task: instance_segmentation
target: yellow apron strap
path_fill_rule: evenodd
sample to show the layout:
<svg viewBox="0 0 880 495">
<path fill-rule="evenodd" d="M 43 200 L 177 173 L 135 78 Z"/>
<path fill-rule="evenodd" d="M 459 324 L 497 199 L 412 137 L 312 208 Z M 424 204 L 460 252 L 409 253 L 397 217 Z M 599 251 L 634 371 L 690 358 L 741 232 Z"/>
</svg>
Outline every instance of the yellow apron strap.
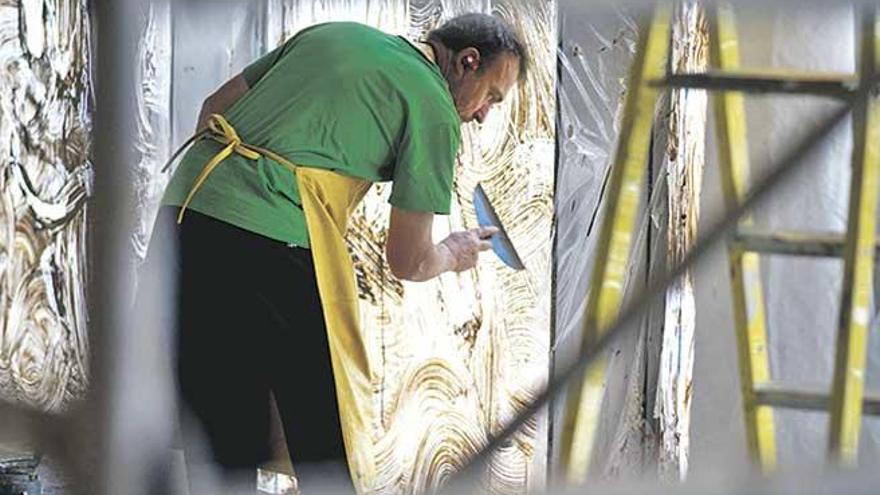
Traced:
<svg viewBox="0 0 880 495">
<path fill-rule="evenodd" d="M 373 419 L 371 374 L 365 341 L 360 331 L 358 297 L 353 267 L 344 237 L 348 219 L 371 185 L 368 181 L 344 176 L 328 170 L 300 167 L 270 150 L 243 143 L 235 130 L 223 116 L 214 114 L 209 117 L 208 128 L 190 138 L 173 156 L 163 170 L 167 168 L 183 150 L 198 139 L 209 138 L 226 145 L 207 162 L 197 177 L 179 212 L 178 223 L 182 221 L 183 215 L 194 196 L 207 178 L 222 161 L 233 153 L 255 160 L 263 156 L 270 158 L 295 174 L 306 221 L 328 339 L 335 382 L 343 437 L 350 471 L 355 488 L 361 493 L 370 492 L 370 485 L 375 479 L 375 463 L 372 437 Z"/>
<path fill-rule="evenodd" d="M 174 152 L 170 158 L 164 165 L 160 170 L 163 173 L 165 173 L 175 161 L 181 153 L 189 147 L 193 143 L 197 140 L 203 138 L 208 131 L 207 130 L 203 130 L 193 135 L 189 138 Z"/>
<path fill-rule="evenodd" d="M 172 164 L 179 154 L 197 140 L 207 137 L 220 143 L 226 145 L 208 161 L 196 178 L 180 209 L 177 220 L 178 224 L 182 222 L 185 212 L 192 200 L 207 178 L 222 161 L 234 152 L 250 160 L 257 160 L 263 155 L 277 162 L 295 174 L 297 167 L 291 162 L 280 155 L 264 148 L 247 144 L 243 142 L 231 124 L 221 114 L 213 114 L 209 116 L 206 129 L 190 137 L 173 155 L 163 168 L 163 173 Z"/>
</svg>

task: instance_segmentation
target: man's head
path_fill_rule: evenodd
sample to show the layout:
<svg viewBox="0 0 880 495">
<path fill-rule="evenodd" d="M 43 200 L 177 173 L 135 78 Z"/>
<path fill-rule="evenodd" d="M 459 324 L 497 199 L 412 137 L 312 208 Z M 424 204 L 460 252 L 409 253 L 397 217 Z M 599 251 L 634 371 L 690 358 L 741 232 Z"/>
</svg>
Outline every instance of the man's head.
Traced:
<svg viewBox="0 0 880 495">
<path fill-rule="evenodd" d="M 446 52 L 440 62 L 454 99 L 459 114 L 463 122 L 475 120 L 482 123 L 493 105 L 499 103 L 518 80 L 524 80 L 529 66 L 529 59 L 523 44 L 514 30 L 499 18 L 491 15 L 472 13 L 453 18 L 428 34 L 428 41 L 436 47 L 439 43 Z"/>
</svg>

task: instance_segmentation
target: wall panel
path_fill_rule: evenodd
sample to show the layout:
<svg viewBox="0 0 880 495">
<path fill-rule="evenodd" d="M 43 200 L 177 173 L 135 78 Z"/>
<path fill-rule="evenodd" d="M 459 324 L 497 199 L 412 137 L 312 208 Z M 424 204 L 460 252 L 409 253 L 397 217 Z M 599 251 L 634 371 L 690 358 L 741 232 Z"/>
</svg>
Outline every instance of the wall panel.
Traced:
<svg viewBox="0 0 880 495">
<path fill-rule="evenodd" d="M 83 396 L 88 382 L 85 285 L 87 277 L 86 222 L 92 167 L 89 161 L 91 85 L 89 74 L 90 54 L 90 22 L 86 0 L 13 0 L 0 2 L 0 399 L 52 411 L 64 410 L 72 401 Z"/>
</svg>

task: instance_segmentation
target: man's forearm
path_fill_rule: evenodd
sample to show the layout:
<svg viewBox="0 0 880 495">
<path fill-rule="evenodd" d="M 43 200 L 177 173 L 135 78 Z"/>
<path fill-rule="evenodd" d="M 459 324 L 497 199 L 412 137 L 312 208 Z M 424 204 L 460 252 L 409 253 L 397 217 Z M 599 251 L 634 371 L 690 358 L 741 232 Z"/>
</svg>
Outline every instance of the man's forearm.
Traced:
<svg viewBox="0 0 880 495">
<path fill-rule="evenodd" d="M 499 231 L 493 227 L 476 228 L 465 231 L 451 232 L 439 245 L 432 242 L 432 231 L 433 213 L 414 212 L 392 207 L 390 226 L 386 243 L 386 256 L 392 272 L 397 278 L 413 281 L 423 281 L 431 279 L 447 271 L 461 272 L 472 268 L 477 264 L 479 252 L 491 249 L 490 237 Z"/>
<path fill-rule="evenodd" d="M 454 270 L 456 261 L 451 251 L 445 243 L 441 242 L 426 250 L 421 261 L 417 264 L 417 269 L 405 279 L 418 282 L 429 280 L 445 272 Z"/>
<path fill-rule="evenodd" d="M 403 260 L 398 258 L 395 262 L 390 263 L 392 273 L 398 278 L 409 281 L 420 282 L 429 280 L 443 273 L 454 269 L 456 261 L 450 249 L 443 242 L 435 245 L 431 244 L 426 248 L 410 255 L 409 259 Z"/>
</svg>

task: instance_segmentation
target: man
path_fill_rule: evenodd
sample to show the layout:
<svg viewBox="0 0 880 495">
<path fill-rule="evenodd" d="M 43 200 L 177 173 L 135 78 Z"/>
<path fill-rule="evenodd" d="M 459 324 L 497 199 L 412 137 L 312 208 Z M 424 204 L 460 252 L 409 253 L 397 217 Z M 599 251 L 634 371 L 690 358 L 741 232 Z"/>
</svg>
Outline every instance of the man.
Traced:
<svg viewBox="0 0 880 495">
<path fill-rule="evenodd" d="M 301 488 L 310 491 L 310 465 L 340 465 L 339 474 L 347 475 L 345 447 L 358 488 L 370 477 L 370 452 L 357 452 L 369 439 L 369 371 L 357 321 L 350 261 L 342 243 L 347 215 L 372 182 L 391 181 L 391 217 L 385 253 L 392 273 L 403 280 L 424 281 L 448 271 L 458 272 L 474 268 L 480 251 L 489 250 L 494 228 L 455 232 L 436 245 L 431 237 L 434 214 L 449 214 L 455 162 L 462 122 L 483 122 L 489 112 L 527 72 L 528 56 L 514 31 L 496 16 L 469 14 L 454 18 L 430 33 L 426 43 L 414 43 L 356 23 L 327 23 L 307 28 L 230 80 L 204 102 L 193 146 L 186 152 L 165 194 L 162 223 L 178 222 L 170 231 L 177 245 L 178 381 L 182 402 L 206 434 L 215 460 L 228 471 L 250 472 L 268 456 L 269 391 L 274 393 Z"/>
</svg>

